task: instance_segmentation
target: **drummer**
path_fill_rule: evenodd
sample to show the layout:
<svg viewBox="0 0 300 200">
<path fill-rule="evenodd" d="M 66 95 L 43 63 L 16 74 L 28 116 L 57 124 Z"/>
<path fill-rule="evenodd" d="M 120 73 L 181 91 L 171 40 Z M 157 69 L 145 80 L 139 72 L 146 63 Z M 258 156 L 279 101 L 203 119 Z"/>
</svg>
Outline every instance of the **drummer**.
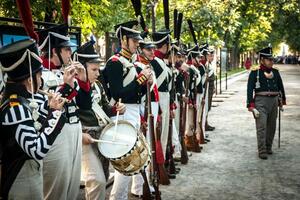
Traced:
<svg viewBox="0 0 300 200">
<path fill-rule="evenodd" d="M 112 97 L 111 101 L 118 101 L 120 98 L 126 106 L 126 111 L 123 118 L 125 120 L 132 124 L 138 131 L 140 127 L 140 123 L 139 106 L 141 102 L 141 98 L 146 92 L 146 85 L 147 81 L 151 81 L 151 70 L 149 67 L 145 68 L 139 73 L 137 72 L 136 68 L 132 62 L 132 57 L 136 52 L 139 45 L 139 41 L 142 40 L 140 33 L 137 29 L 138 21 L 135 20 L 124 23 L 115 26 L 116 34 L 121 45 L 121 49 L 119 53 L 111 57 L 107 62 L 104 71 L 104 78 L 111 96 Z M 128 200 L 128 188 L 130 177 L 122 175 L 120 172 L 115 171 L 114 183 L 111 191 L 110 198 L 112 200 L 117 199 Z"/>
<path fill-rule="evenodd" d="M 94 41 L 90 41 L 78 48 L 78 49 L 74 54 L 74 60 L 77 60 L 86 68 L 88 81 L 89 81 L 91 86 L 89 91 L 80 90 L 76 98 L 77 105 L 79 106 L 79 117 L 82 124 L 82 132 L 83 130 L 82 140 L 83 144 L 82 149 L 82 167 L 81 176 L 85 183 L 85 199 L 105 200 L 106 182 L 109 176 L 109 161 L 101 155 L 97 147 L 97 143 L 94 142 L 94 138 L 98 139 L 100 137 L 101 131 L 110 121 L 110 117 L 116 115 L 118 110 L 122 115 L 125 111 L 125 105 L 122 103 L 118 103 L 112 107 L 109 103 L 107 97 L 101 83 L 97 80 L 100 72 L 100 58 L 93 47 Z"/>
</svg>

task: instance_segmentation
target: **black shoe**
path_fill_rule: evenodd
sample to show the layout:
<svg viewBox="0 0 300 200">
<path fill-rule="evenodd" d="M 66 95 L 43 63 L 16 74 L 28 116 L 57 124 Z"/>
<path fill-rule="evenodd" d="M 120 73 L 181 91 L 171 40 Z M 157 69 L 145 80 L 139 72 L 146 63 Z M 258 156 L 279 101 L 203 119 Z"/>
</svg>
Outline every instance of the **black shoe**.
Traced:
<svg viewBox="0 0 300 200">
<path fill-rule="evenodd" d="M 175 179 L 176 178 L 176 174 L 168 174 L 169 179 Z"/>
<path fill-rule="evenodd" d="M 205 139 L 204 138 L 205 142 L 210 142 L 210 140 L 206 138 Z"/>
<path fill-rule="evenodd" d="M 267 154 L 272 155 L 273 153 L 273 151 L 271 150 L 267 150 Z"/>
<path fill-rule="evenodd" d="M 265 153 L 260 153 L 259 156 L 259 158 L 264 160 L 268 159 L 267 154 Z"/>
<path fill-rule="evenodd" d="M 206 132 L 207 131 L 214 131 L 215 129 L 215 127 L 208 125 L 205 127 Z"/>
<path fill-rule="evenodd" d="M 139 199 L 142 199 L 143 197 L 143 195 L 139 195 L 132 193 L 131 194 L 131 195 Z M 151 194 L 151 197 L 149 198 L 154 199 L 155 199 L 155 192 L 151 192 L 150 196 Z M 159 192 L 160 194 L 162 193 L 160 192 Z"/>
</svg>

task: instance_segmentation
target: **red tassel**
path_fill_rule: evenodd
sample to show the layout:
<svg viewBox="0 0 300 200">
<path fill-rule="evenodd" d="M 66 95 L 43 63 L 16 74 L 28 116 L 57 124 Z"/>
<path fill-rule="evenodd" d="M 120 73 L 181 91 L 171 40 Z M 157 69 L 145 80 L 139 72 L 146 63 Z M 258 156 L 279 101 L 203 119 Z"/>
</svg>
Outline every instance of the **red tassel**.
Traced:
<svg viewBox="0 0 300 200">
<path fill-rule="evenodd" d="M 62 13 L 64 20 L 65 23 L 68 24 L 68 16 L 70 12 L 71 4 L 70 5 L 70 0 L 62 0 Z"/>
<path fill-rule="evenodd" d="M 163 151 L 161 142 L 158 140 L 155 142 L 156 148 L 156 158 L 157 164 L 164 164 L 164 160 L 165 162 Z"/>
<path fill-rule="evenodd" d="M 18 0 L 16 1 L 19 12 L 19 15 L 22 20 L 23 24 L 28 36 L 29 36 L 37 41 L 39 39 L 37 34 L 34 30 L 33 22 L 32 17 L 30 2 L 29 0 Z"/>
</svg>

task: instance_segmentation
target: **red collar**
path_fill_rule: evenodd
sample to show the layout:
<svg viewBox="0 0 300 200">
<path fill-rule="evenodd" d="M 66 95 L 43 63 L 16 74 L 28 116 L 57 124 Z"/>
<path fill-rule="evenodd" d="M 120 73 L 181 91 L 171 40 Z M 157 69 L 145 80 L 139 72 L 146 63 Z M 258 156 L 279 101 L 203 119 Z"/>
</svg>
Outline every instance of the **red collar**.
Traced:
<svg viewBox="0 0 300 200">
<path fill-rule="evenodd" d="M 260 67 L 261 70 L 264 71 L 270 72 L 272 70 L 272 66 L 271 68 L 269 68 L 261 64 Z"/>
<path fill-rule="evenodd" d="M 54 65 L 53 61 L 52 63 L 50 59 L 50 62 L 49 62 L 48 58 L 42 57 L 41 58 L 43 62 L 42 63 L 44 68 L 51 70 L 55 69 L 59 69 L 61 67 Z M 50 65 L 48 64 L 50 63 Z"/>
<path fill-rule="evenodd" d="M 191 65 L 193 64 L 192 60 L 188 60 L 186 63 L 186 64 Z"/>
<path fill-rule="evenodd" d="M 155 56 L 161 59 L 164 59 L 166 55 L 159 51 L 160 50 L 155 50 L 154 53 Z"/>
<path fill-rule="evenodd" d="M 137 60 L 145 65 L 147 65 L 151 62 L 143 56 L 141 55 L 139 55 L 137 59 Z"/>
<path fill-rule="evenodd" d="M 206 60 L 205 59 L 201 59 L 200 61 L 202 65 L 205 65 L 206 64 Z"/>
</svg>

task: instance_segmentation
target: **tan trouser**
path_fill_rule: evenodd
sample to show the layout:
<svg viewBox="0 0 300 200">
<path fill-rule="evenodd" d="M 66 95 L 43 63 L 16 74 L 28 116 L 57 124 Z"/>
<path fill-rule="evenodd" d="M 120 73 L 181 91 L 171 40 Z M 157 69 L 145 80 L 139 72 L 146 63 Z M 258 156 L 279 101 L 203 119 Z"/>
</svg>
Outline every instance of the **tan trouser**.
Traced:
<svg viewBox="0 0 300 200">
<path fill-rule="evenodd" d="M 102 165 L 102 164 L 99 158 L 96 154 L 91 145 L 83 145 L 82 148 L 82 169 L 81 173 L 82 179 L 85 183 L 85 191 L 86 197 L 85 195 L 86 200 L 105 200 L 106 184 L 106 180 Z"/>
<path fill-rule="evenodd" d="M 49 151 L 43 161 L 43 170 L 44 192 L 44 198 L 51 200 L 63 200 L 76 199 L 79 191 L 80 183 L 81 164 L 82 144 L 82 130 L 81 123 L 74 124 L 70 124 L 66 123 Z"/>
<path fill-rule="evenodd" d="M 32 200 L 39 200 L 43 199 L 43 193 L 42 172 L 42 166 L 32 159 L 28 160 L 26 160 L 24 164 L 16 178 L 10 190 L 8 195 L 8 199 L 21 200 L 29 199 Z"/>
</svg>

